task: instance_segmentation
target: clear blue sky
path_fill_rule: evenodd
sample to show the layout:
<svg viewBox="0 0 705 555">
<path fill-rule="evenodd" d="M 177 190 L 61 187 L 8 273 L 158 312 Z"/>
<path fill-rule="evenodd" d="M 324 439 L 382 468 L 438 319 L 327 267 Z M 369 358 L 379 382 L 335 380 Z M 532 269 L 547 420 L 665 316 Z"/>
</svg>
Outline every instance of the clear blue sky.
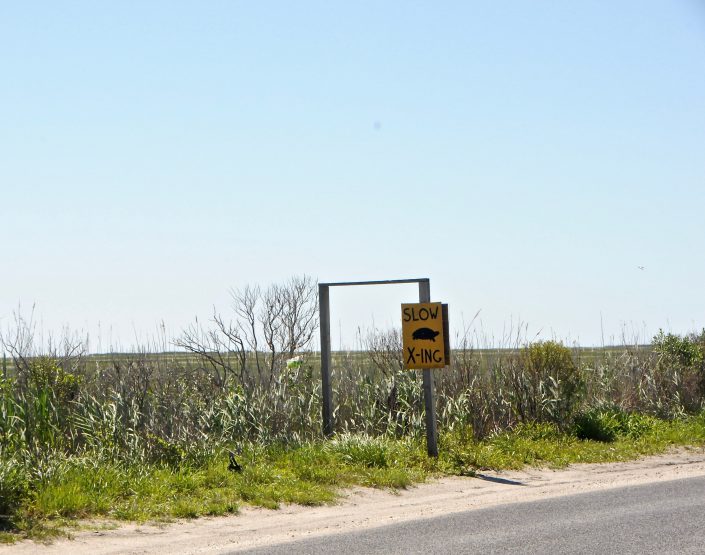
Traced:
<svg viewBox="0 0 705 555">
<path fill-rule="evenodd" d="M 20 302 L 26 314 L 33 303 L 45 333 L 65 325 L 90 334 L 92 348 L 129 344 L 154 332 L 162 320 L 172 336 L 195 317 L 228 308 L 228 289 L 251 283 L 265 284 L 304 273 L 324 281 L 430 276 L 433 299 L 450 302 L 452 322 L 469 321 L 479 309 L 483 335 L 496 338 L 522 321 L 532 334 L 591 344 L 614 336 L 619 341 L 623 328 L 647 338 L 661 327 L 681 334 L 705 326 L 705 2 L 694 0 L 563 2 L 526 1 L 492 2 L 158 2 L 5 2 L 0 5 L 0 186 L 2 193 L 0 325 L 6 328 Z M 351 345 L 356 327 L 397 325 L 400 302 L 414 301 L 414 287 L 334 292 L 332 326 Z"/>
</svg>

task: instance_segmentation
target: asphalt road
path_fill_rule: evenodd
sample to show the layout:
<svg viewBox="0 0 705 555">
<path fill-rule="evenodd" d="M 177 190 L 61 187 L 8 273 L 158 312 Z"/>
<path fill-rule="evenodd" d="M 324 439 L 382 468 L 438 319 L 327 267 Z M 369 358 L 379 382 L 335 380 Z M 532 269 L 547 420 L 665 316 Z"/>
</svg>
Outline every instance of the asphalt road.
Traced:
<svg viewBox="0 0 705 555">
<path fill-rule="evenodd" d="M 488 554 L 511 553 L 592 554 L 601 553 L 640 554 L 654 553 L 705 554 L 705 476 L 556 498 L 543 501 L 520 503 L 458 513 L 382 527 L 259 548 L 245 553 L 278 554 L 355 554 L 469 553 Z"/>
</svg>

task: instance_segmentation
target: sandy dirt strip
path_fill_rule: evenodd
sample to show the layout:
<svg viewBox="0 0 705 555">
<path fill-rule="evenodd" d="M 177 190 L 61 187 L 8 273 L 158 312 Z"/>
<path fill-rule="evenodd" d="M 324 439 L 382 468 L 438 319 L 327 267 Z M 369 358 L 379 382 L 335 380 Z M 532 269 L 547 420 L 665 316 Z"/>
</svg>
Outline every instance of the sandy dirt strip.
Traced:
<svg viewBox="0 0 705 555">
<path fill-rule="evenodd" d="M 111 530 L 77 532 L 71 540 L 58 540 L 47 546 L 28 541 L 9 546 L 0 546 L 0 555 L 13 554 L 69 555 L 182 554 L 220 554 L 253 547 L 271 545 L 296 539 L 333 534 L 444 514 L 524 501 L 530 501 L 585 492 L 705 475 L 705 450 L 680 449 L 667 454 L 625 463 L 605 464 L 578 464 L 563 470 L 532 469 L 507 472 L 484 472 L 473 478 L 445 478 L 428 482 L 396 493 L 382 490 L 359 488 L 346 491 L 338 505 L 319 507 L 285 506 L 276 511 L 245 507 L 239 515 L 183 521 L 161 526 L 145 525 L 121 525 Z"/>
</svg>

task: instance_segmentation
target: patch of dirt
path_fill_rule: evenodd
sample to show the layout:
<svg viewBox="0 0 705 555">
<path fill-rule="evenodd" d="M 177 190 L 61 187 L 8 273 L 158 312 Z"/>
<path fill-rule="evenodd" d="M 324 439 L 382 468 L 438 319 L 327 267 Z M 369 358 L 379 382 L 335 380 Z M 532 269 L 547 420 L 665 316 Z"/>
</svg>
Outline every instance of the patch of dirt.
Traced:
<svg viewBox="0 0 705 555">
<path fill-rule="evenodd" d="M 59 540 L 47 546 L 28 541 L 8 546 L 0 546 L 0 555 L 38 554 L 43 555 L 117 555 L 158 554 L 171 555 L 222 554 L 249 548 L 276 544 L 297 539 L 345 532 L 445 514 L 511 503 L 536 500 L 580 493 L 705 475 L 705 449 L 679 449 L 666 454 L 624 463 L 596 464 L 578 464 L 563 470 L 531 469 L 507 472 L 483 472 L 474 477 L 452 477 L 433 481 L 398 492 L 361 488 L 348 489 L 338 505 L 319 507 L 285 506 L 276 511 L 245 507 L 239 515 L 183 521 L 167 525 L 121 525 L 114 529 L 76 532 L 73 540 Z"/>
</svg>

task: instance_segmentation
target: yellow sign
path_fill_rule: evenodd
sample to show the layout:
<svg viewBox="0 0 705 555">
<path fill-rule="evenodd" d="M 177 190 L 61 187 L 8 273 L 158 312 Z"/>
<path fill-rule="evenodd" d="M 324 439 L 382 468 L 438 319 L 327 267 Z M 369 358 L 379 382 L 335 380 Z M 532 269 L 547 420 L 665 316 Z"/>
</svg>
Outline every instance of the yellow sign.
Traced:
<svg viewBox="0 0 705 555">
<path fill-rule="evenodd" d="M 444 330 L 443 303 L 415 303 L 413 304 L 402 304 L 402 329 L 404 369 L 413 369 L 443 368 L 449 363 L 446 356 L 446 340 Z"/>
</svg>

